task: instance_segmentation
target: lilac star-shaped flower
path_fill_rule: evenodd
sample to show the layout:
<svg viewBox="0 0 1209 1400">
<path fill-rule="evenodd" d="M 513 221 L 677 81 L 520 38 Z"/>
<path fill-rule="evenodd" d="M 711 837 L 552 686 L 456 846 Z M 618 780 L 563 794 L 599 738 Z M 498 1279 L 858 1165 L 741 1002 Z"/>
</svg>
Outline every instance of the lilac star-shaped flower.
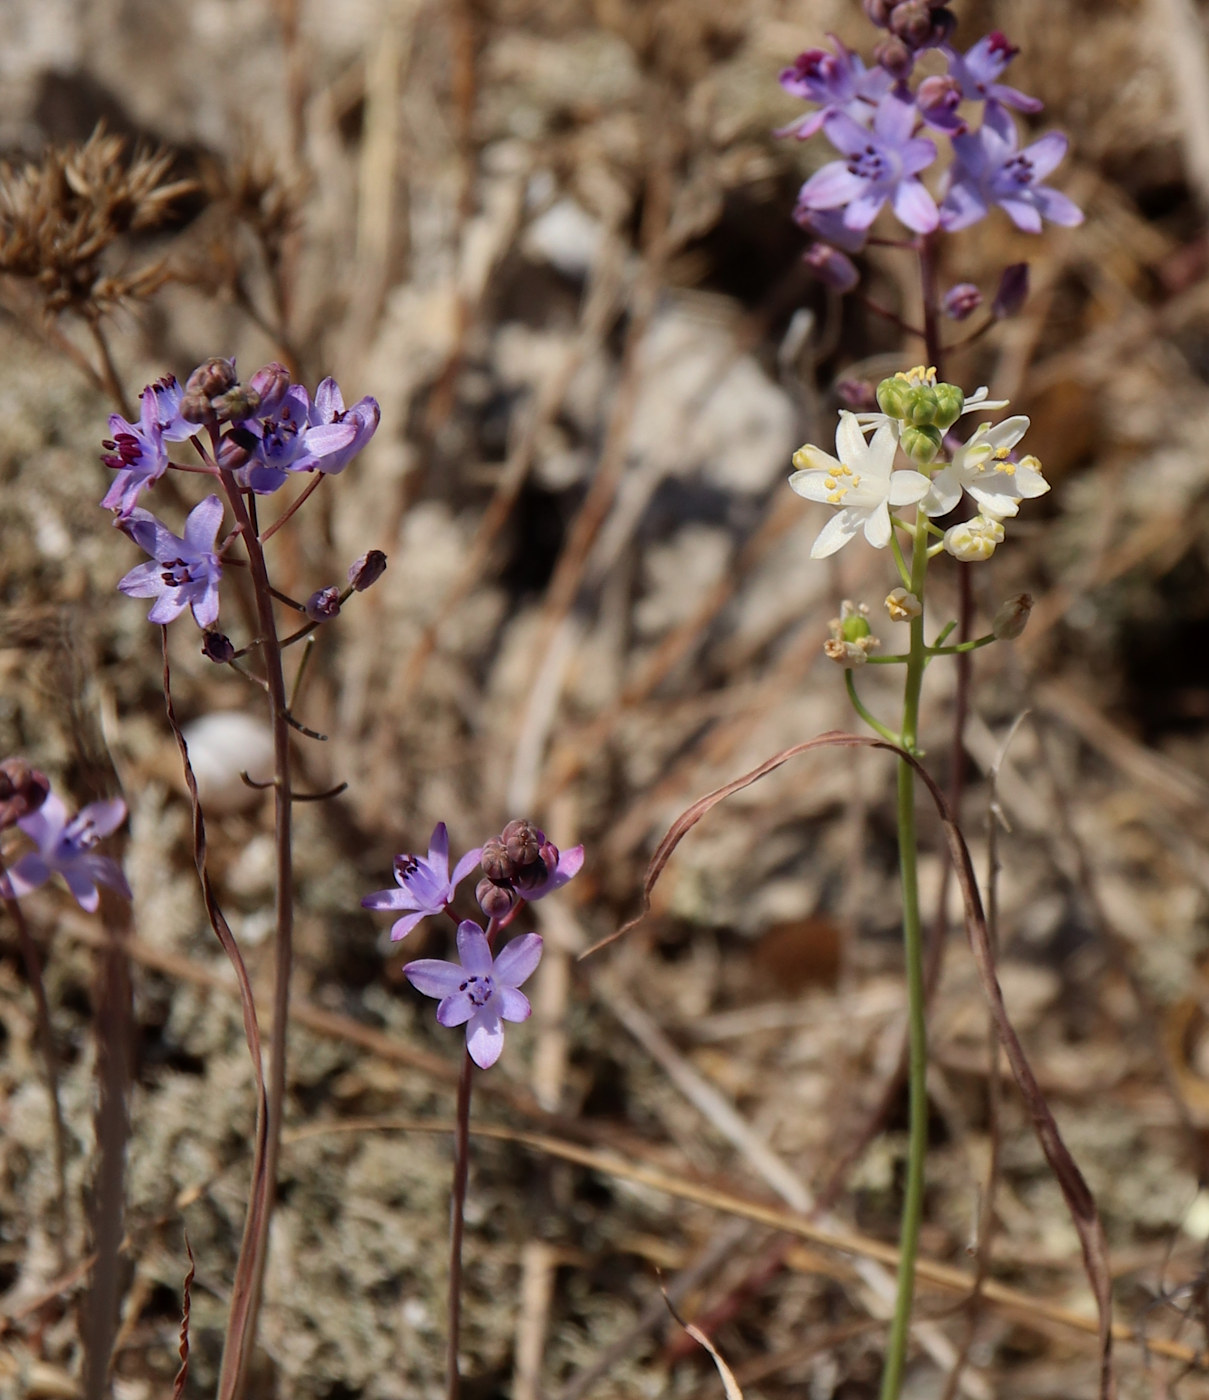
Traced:
<svg viewBox="0 0 1209 1400">
<path fill-rule="evenodd" d="M 460 923 L 457 934 L 459 963 L 436 959 L 420 959 L 403 968 L 408 980 L 424 995 L 440 999 L 436 1014 L 439 1024 L 447 1027 L 466 1026 L 466 1047 L 471 1058 L 482 1070 L 491 1067 L 499 1059 L 505 1041 L 501 1021 L 521 1022 L 531 1016 L 530 1002 L 518 988 L 537 969 L 542 953 L 542 938 L 534 932 L 510 941 L 494 959 L 484 931 L 471 920 Z"/>
<path fill-rule="evenodd" d="M 38 845 L 38 851 L 22 855 L 7 873 L 13 894 L 19 897 L 39 887 L 57 873 L 61 875 L 79 904 L 86 912 L 95 912 L 99 904 L 98 884 L 105 884 L 129 900 L 131 892 L 117 861 L 92 853 L 95 845 L 119 827 L 126 815 L 126 804 L 119 798 L 90 803 L 69 821 L 64 803 L 56 794 L 50 793 L 37 811 L 19 819 L 17 825 Z"/>
<path fill-rule="evenodd" d="M 870 69 L 837 38 L 831 34 L 834 54 L 822 49 L 806 50 L 778 76 L 784 90 L 794 96 L 819 105 L 820 110 L 806 114 L 775 133 L 779 136 L 793 135 L 804 140 L 817 132 L 830 112 L 843 111 L 861 125 L 868 125 L 875 105 L 893 80 L 887 71 L 879 67 Z"/>
<path fill-rule="evenodd" d="M 128 518 L 141 491 L 163 475 L 169 460 L 164 441 L 184 441 L 196 431 L 196 426 L 188 423 L 180 416 L 181 389 L 174 377 L 169 376 L 143 389 L 140 399 L 140 420 L 136 426 L 117 413 L 108 418 L 111 438 L 104 440 L 102 462 L 117 473 L 101 504 L 105 508 L 117 511 L 119 523 Z"/>
<path fill-rule="evenodd" d="M 1043 218 L 1068 228 L 1083 222 L 1083 212 L 1066 196 L 1041 184 L 1057 166 L 1067 150 L 1068 138 L 1060 132 L 1050 132 L 1020 151 L 1015 123 L 1003 105 L 988 101 L 982 126 L 976 133 L 954 136 L 952 142 L 956 158 L 955 175 L 941 206 L 940 224 L 947 231 L 958 231 L 984 218 L 992 204 L 1000 205 L 1020 230 L 1041 233 Z"/>
<path fill-rule="evenodd" d="M 936 228 L 938 217 L 935 203 L 917 175 L 936 158 L 937 148 L 930 139 L 912 137 L 917 115 L 916 107 L 908 94 L 897 90 L 884 94 L 875 111 L 871 129 L 865 129 L 844 112 L 833 111 L 824 118 L 824 132 L 845 158 L 827 164 L 815 173 L 801 189 L 798 200 L 798 221 L 805 212 L 842 210 L 842 223 L 850 230 L 868 229 L 888 200 L 900 221 L 915 232 L 926 233 Z"/>
<path fill-rule="evenodd" d="M 183 537 L 178 537 L 149 512 L 135 507 L 121 525 L 124 530 L 153 560 L 136 566 L 119 581 L 118 588 L 129 597 L 155 597 L 147 619 L 157 624 L 168 624 L 189 606 L 199 627 L 204 629 L 214 626 L 219 612 L 218 586 L 222 568 L 214 546 L 223 515 L 222 502 L 212 494 L 199 503 L 187 516 Z"/>
<path fill-rule="evenodd" d="M 340 389 L 333 378 L 327 377 L 318 386 L 309 416 L 310 428 L 308 440 L 312 439 L 326 426 L 344 430 L 350 426 L 354 429 L 351 438 L 344 442 L 332 434 L 332 445 L 315 460 L 315 470 L 332 475 L 340 473 L 352 458 L 360 452 L 376 431 L 380 418 L 380 407 L 374 398 L 365 396 L 346 410 Z"/>
<path fill-rule="evenodd" d="M 1011 44 L 1001 31 L 992 31 L 962 55 L 947 47 L 943 50 L 948 58 L 950 76 L 958 82 L 963 99 L 974 101 L 993 101 L 1026 113 L 1034 113 L 1041 110 L 1044 104 L 1040 100 L 996 81 L 1019 51 L 1018 47 Z"/>
<path fill-rule="evenodd" d="M 394 873 L 399 888 L 377 891 L 362 899 L 361 906 L 369 909 L 410 911 L 392 925 L 390 936 L 392 941 L 402 940 L 425 916 L 440 914 L 452 900 L 458 884 L 479 862 L 482 848 L 475 848 L 461 857 L 450 876 L 448 830 L 443 821 L 433 829 L 427 858 L 403 853 L 395 858 Z"/>
<path fill-rule="evenodd" d="M 544 831 L 537 833 L 541 846 L 540 859 L 535 864 L 532 874 L 533 883 L 529 885 L 530 871 L 519 871 L 512 882 L 526 901 L 533 902 L 563 887 L 581 870 L 585 856 L 583 844 L 562 852 L 550 842 L 546 841 Z"/>
</svg>

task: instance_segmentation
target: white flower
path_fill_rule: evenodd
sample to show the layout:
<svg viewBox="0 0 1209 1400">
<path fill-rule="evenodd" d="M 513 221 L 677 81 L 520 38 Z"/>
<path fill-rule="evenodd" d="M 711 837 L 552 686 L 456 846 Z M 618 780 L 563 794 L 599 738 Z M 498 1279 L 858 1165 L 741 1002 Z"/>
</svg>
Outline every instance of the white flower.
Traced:
<svg viewBox="0 0 1209 1400">
<path fill-rule="evenodd" d="M 920 616 L 922 611 L 922 605 L 917 595 L 902 587 L 895 587 L 886 597 L 885 606 L 891 620 L 898 622 L 910 620 Z"/>
<path fill-rule="evenodd" d="M 998 544 L 1003 541 L 1005 533 L 1001 520 L 981 515 L 955 526 L 945 532 L 943 542 L 945 550 L 962 562 L 981 562 L 990 558 Z"/>
<path fill-rule="evenodd" d="M 836 436 L 837 459 L 808 443 L 793 456 L 796 470 L 788 480 L 793 491 L 807 499 L 838 507 L 838 513 L 828 522 L 812 545 L 811 558 L 824 558 L 836 552 L 862 529 L 870 545 L 883 549 L 891 540 L 890 508 L 917 503 L 929 491 L 929 478 L 913 470 L 892 470 L 897 446 L 894 432 L 888 427 L 880 428 L 867 443 L 854 413 L 843 411 Z"/>
<path fill-rule="evenodd" d="M 978 504 L 983 515 L 1003 519 L 1017 514 L 1020 499 L 1039 497 L 1050 489 L 1041 472 L 1039 460 L 1030 455 L 1017 462 L 1010 461 L 1010 453 L 1029 427 L 1029 418 L 1018 414 L 995 425 L 981 424 L 966 443 L 957 449 L 951 462 L 935 474 L 930 491 L 920 507 L 931 517 L 942 516 L 957 506 L 964 488 Z"/>
</svg>

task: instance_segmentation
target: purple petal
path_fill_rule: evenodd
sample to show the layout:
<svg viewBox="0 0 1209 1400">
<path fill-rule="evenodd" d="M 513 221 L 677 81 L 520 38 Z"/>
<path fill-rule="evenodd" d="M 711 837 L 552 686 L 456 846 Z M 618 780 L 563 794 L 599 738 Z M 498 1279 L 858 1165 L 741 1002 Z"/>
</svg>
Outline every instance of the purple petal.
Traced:
<svg viewBox="0 0 1209 1400">
<path fill-rule="evenodd" d="M 536 969 L 542 956 L 543 940 L 537 933 L 530 933 L 510 941 L 495 960 L 494 977 L 500 987 L 519 987 Z"/>
<path fill-rule="evenodd" d="M 466 876 L 479 865 L 481 858 L 481 847 L 468 851 L 457 863 L 449 880 L 451 889 L 455 889 Z"/>
<path fill-rule="evenodd" d="M 1042 220 L 1037 208 L 1035 199 L 1019 197 L 1001 197 L 998 202 L 1016 226 L 1023 231 L 1036 234 L 1042 232 Z"/>
<path fill-rule="evenodd" d="M 438 998 L 448 998 L 459 992 L 465 980 L 465 970 L 457 964 L 442 959 L 419 959 L 404 966 L 404 974 L 415 988 L 425 995 Z"/>
<path fill-rule="evenodd" d="M 878 104 L 873 121 L 873 131 L 888 144 L 899 149 L 910 139 L 916 118 L 915 103 L 892 92 L 886 94 Z"/>
<path fill-rule="evenodd" d="M 428 910 L 421 910 L 417 912 L 408 914 L 394 923 L 391 928 L 390 935 L 390 941 L 399 941 L 406 937 L 427 914 Z"/>
<path fill-rule="evenodd" d="M 466 1043 L 468 1053 L 477 1066 L 483 1069 L 489 1068 L 498 1061 L 504 1045 L 504 1033 L 498 1016 L 489 1006 L 481 1009 L 468 1023 Z"/>
<path fill-rule="evenodd" d="M 345 410 L 342 394 L 334 378 L 328 376 L 318 385 L 314 399 L 314 408 L 319 421 L 330 422 Z"/>
<path fill-rule="evenodd" d="M 134 566 L 118 583 L 116 587 L 128 597 L 157 597 L 164 589 L 161 566 L 153 561 Z"/>
<path fill-rule="evenodd" d="M 64 802 L 52 791 L 37 810 L 19 819 L 17 824 L 22 831 L 36 843 L 41 851 L 47 851 L 55 846 L 67 822 L 67 812 Z"/>
<path fill-rule="evenodd" d="M 146 510 L 135 508 L 121 527 L 137 545 L 158 561 L 179 557 L 185 549 L 185 541 L 176 535 Z"/>
<path fill-rule="evenodd" d="M 500 987 L 497 993 L 501 1018 L 510 1022 L 522 1022 L 530 1017 L 532 1009 L 527 996 L 513 987 Z"/>
<path fill-rule="evenodd" d="M 1050 189 L 1044 188 L 1035 191 L 1038 206 L 1043 217 L 1056 224 L 1065 227 L 1076 227 L 1084 221 L 1084 213 L 1075 203 L 1062 193 Z"/>
<path fill-rule="evenodd" d="M 868 182 L 850 171 L 844 162 L 836 161 L 823 166 L 810 177 L 802 187 L 798 196 L 799 208 L 824 210 L 838 208 L 848 203 L 865 189 Z"/>
<path fill-rule="evenodd" d="M 988 206 L 984 197 L 971 183 L 959 182 L 953 185 L 943 201 L 940 212 L 940 226 L 947 231 L 958 231 L 976 223 L 988 214 Z"/>
<path fill-rule="evenodd" d="M 1045 105 L 1042 101 L 1008 85 L 996 84 L 991 87 L 990 91 L 992 98 L 1005 105 L 1023 113 L 1030 114 L 1041 111 Z"/>
<path fill-rule="evenodd" d="M 445 1027 L 456 1027 L 464 1024 L 475 1014 L 476 1008 L 470 997 L 461 989 L 441 999 L 437 1009 L 436 1018 L 439 1024 Z"/>
<path fill-rule="evenodd" d="M 911 176 L 928 167 L 936 159 L 937 149 L 935 143 L 925 137 L 906 142 L 901 151 L 902 173 L 906 176 Z"/>
<path fill-rule="evenodd" d="M 1022 158 L 1027 158 L 1033 169 L 1033 183 L 1039 183 L 1054 170 L 1064 157 L 1069 145 L 1068 137 L 1060 131 L 1052 131 L 1043 136 L 1020 152 Z"/>
<path fill-rule="evenodd" d="M 825 135 L 844 156 L 851 157 L 861 154 L 870 143 L 870 132 L 843 111 L 835 110 L 827 114 L 824 123 Z M 843 162 L 836 162 L 841 168 L 847 169 Z M 879 104 L 878 115 L 880 116 L 883 107 Z M 913 108 L 908 115 L 913 119 Z"/>
<path fill-rule="evenodd" d="M 411 892 L 405 888 L 379 890 L 366 896 L 361 901 L 362 907 L 375 910 L 413 910 L 422 907 Z"/>
<path fill-rule="evenodd" d="M 431 835 L 428 853 L 428 863 L 442 884 L 448 883 L 449 866 L 448 862 L 449 844 L 447 825 L 443 822 L 438 822 Z"/>
<path fill-rule="evenodd" d="M 99 905 L 99 892 L 86 871 L 75 867 L 68 867 L 61 870 L 64 879 L 81 908 L 90 913 L 95 912 Z"/>
<path fill-rule="evenodd" d="M 203 630 L 210 628 L 216 623 L 219 612 L 219 596 L 215 583 L 211 581 L 207 583 L 202 597 L 193 601 L 191 606 L 193 615 L 196 622 Z"/>
<path fill-rule="evenodd" d="M 473 920 L 465 920 L 459 924 L 457 932 L 457 944 L 459 957 L 463 971 L 481 975 L 490 975 L 493 969 L 493 960 L 489 943 L 482 929 Z"/>
<path fill-rule="evenodd" d="M 44 884 L 51 876 L 50 868 L 39 854 L 31 852 L 24 855 L 10 867 L 8 874 L 11 887 L 15 896 L 19 897 Z"/>
<path fill-rule="evenodd" d="M 165 588 L 161 595 L 153 605 L 148 614 L 148 620 L 158 625 L 165 625 L 177 618 L 189 603 L 183 588 Z"/>
<path fill-rule="evenodd" d="M 97 855 L 84 856 L 81 863 L 93 881 L 107 886 L 128 899 L 132 899 L 132 893 L 123 871 L 117 861 L 111 858 Z"/>
<path fill-rule="evenodd" d="M 184 541 L 195 553 L 212 553 L 223 516 L 223 505 L 218 495 L 210 495 L 197 504 L 189 514 L 185 524 Z"/>
<path fill-rule="evenodd" d="M 99 837 L 108 836 L 122 824 L 126 815 L 126 803 L 120 798 L 113 798 L 94 802 L 86 805 L 79 813 L 75 821 L 90 828 Z"/>
<path fill-rule="evenodd" d="M 901 181 L 893 200 L 893 208 L 896 215 L 903 224 L 918 233 L 929 233 L 935 229 L 939 221 L 939 213 L 932 197 L 922 183 L 913 178 Z"/>
</svg>

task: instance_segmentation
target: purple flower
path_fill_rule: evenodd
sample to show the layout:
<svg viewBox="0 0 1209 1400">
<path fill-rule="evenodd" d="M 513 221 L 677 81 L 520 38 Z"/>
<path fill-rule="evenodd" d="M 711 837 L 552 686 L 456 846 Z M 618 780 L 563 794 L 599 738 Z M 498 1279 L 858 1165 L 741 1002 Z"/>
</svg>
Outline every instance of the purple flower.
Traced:
<svg viewBox="0 0 1209 1400">
<path fill-rule="evenodd" d="M 440 999 L 436 1014 L 439 1024 L 448 1027 L 466 1025 L 466 1047 L 471 1058 L 482 1070 L 490 1067 L 499 1059 L 505 1039 L 501 1020 L 520 1022 L 531 1016 L 530 1002 L 517 988 L 536 970 L 542 953 L 542 938 L 534 932 L 510 941 L 495 959 L 483 930 L 473 920 L 460 923 L 457 934 L 459 964 L 437 959 L 420 959 L 403 968 L 408 980 L 424 995 Z"/>
<path fill-rule="evenodd" d="M 845 158 L 823 166 L 803 185 L 798 202 L 799 211 L 843 210 L 842 223 L 850 230 L 867 230 L 888 200 L 900 221 L 915 232 L 926 233 L 936 228 L 938 217 L 934 201 L 916 175 L 933 161 L 938 151 L 932 140 L 912 137 L 917 109 L 904 90 L 885 93 L 873 116 L 872 130 L 866 130 L 844 112 L 830 112 L 824 122 L 824 132 Z"/>
<path fill-rule="evenodd" d="M 964 97 L 959 82 L 951 76 L 929 76 L 921 82 L 916 93 L 916 104 L 923 119 L 927 125 L 950 136 L 968 131 L 968 124 L 958 111 Z"/>
<path fill-rule="evenodd" d="M 98 884 L 105 884 L 129 900 L 131 892 L 116 860 L 91 853 L 100 839 L 112 833 L 125 820 L 126 804 L 119 798 L 90 803 L 69 821 L 63 801 L 51 792 L 37 811 L 19 819 L 17 824 L 38 846 L 38 851 L 24 854 L 7 873 L 13 894 L 19 897 L 42 885 L 55 873 L 61 874 L 80 906 L 88 912 L 94 912 L 99 904 Z"/>
<path fill-rule="evenodd" d="M 152 561 L 136 566 L 121 579 L 117 587 L 128 596 L 157 598 L 147 616 L 154 624 L 167 624 L 189 606 L 199 627 L 207 630 L 217 621 L 219 606 L 218 587 L 222 568 L 214 546 L 223 515 L 222 502 L 212 494 L 199 503 L 187 516 L 183 538 L 177 536 L 147 511 L 135 507 L 120 525 L 133 540 L 152 557 Z"/>
<path fill-rule="evenodd" d="M 402 853 L 395 858 L 394 873 L 399 888 L 376 891 L 361 900 L 362 907 L 378 910 L 384 909 L 410 911 L 392 925 L 390 936 L 392 941 L 402 940 L 425 916 L 440 914 L 453 899 L 457 885 L 480 862 L 481 848 L 472 849 L 460 859 L 451 876 L 449 869 L 449 842 L 446 824 L 440 821 L 432 832 L 427 858 Z"/>
<path fill-rule="evenodd" d="M 1003 105 L 988 101 L 982 126 L 976 133 L 953 137 L 956 175 L 941 206 L 941 226 L 948 231 L 961 230 L 985 217 L 991 204 L 999 204 L 1019 229 L 1039 234 L 1043 218 L 1064 226 L 1080 225 L 1084 215 L 1070 199 L 1040 183 L 1057 166 L 1068 148 L 1067 136 L 1052 131 L 1020 151 L 1015 123 Z"/>
<path fill-rule="evenodd" d="M 322 438 L 325 429 L 329 430 L 324 440 L 330 444 L 319 456 L 315 464 L 317 470 L 332 475 L 340 473 L 352 458 L 359 453 L 376 431 L 380 418 L 380 407 L 374 398 L 366 396 L 346 410 L 341 392 L 334 379 L 327 377 L 318 386 L 309 417 L 311 427 L 307 440 L 313 445 L 315 438 Z M 352 427 L 352 436 L 346 438 L 347 430 Z"/>
<path fill-rule="evenodd" d="M 1041 111 L 1043 103 L 1037 99 L 996 81 L 1019 51 L 1018 47 L 1011 44 L 1002 32 L 994 31 L 979 41 L 963 56 L 946 47 L 950 74 L 960 86 L 962 97 L 975 101 L 993 101 L 1026 113 Z"/>
<path fill-rule="evenodd" d="M 793 216 L 796 223 L 804 230 L 823 242 L 849 253 L 860 252 L 865 244 L 868 232 L 864 229 L 851 229 L 845 225 L 842 213 L 830 210 L 817 211 L 806 208 L 799 202 Z"/>
<path fill-rule="evenodd" d="M 794 135 L 804 140 L 817 132 L 830 112 L 843 111 L 863 126 L 868 124 L 875 105 L 893 79 L 881 68 L 867 69 L 862 60 L 847 49 L 839 39 L 830 35 L 835 54 L 816 48 L 801 53 L 790 67 L 785 68 L 779 75 L 780 85 L 791 95 L 819 105 L 820 111 L 807 114 L 774 133 L 779 136 Z"/>
<path fill-rule="evenodd" d="M 143 389 L 140 398 L 140 422 L 135 426 L 116 413 L 109 417 L 109 429 L 112 436 L 101 444 L 107 450 L 100 460 L 117 473 L 101 504 L 103 508 L 117 511 L 119 523 L 129 517 L 140 492 L 164 474 L 169 460 L 163 441 L 180 441 L 192 436 L 197 429 L 180 416 L 181 390 L 174 377 L 169 376 Z"/>
<path fill-rule="evenodd" d="M 842 294 L 852 290 L 859 282 L 859 271 L 845 253 L 822 242 L 815 242 L 804 255 L 803 260 L 823 283 Z"/>
<path fill-rule="evenodd" d="M 947 316 L 956 321 L 962 321 L 966 319 L 982 305 L 983 299 L 980 289 L 976 285 L 969 283 L 959 283 L 950 288 L 942 299 L 942 310 Z"/>
</svg>

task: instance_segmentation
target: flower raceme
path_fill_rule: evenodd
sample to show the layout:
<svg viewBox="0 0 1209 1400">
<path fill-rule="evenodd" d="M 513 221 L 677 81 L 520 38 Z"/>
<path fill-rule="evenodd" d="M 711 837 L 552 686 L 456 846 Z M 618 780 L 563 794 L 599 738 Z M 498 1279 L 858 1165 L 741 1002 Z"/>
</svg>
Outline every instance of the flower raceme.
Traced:
<svg viewBox="0 0 1209 1400">
<path fill-rule="evenodd" d="M 979 424 L 965 442 L 953 445 L 944 459 L 949 430 L 966 411 L 1005 407 L 1005 401 L 991 401 L 983 387 L 967 398 L 957 386 L 937 382 L 934 370 L 919 367 L 881 382 L 877 390 L 880 412 L 859 414 L 841 410 L 834 457 L 809 443 L 792 458 L 796 471 L 788 478 L 791 488 L 806 499 L 833 506 L 838 511 L 819 533 L 810 551 L 813 558 L 829 557 L 862 530 L 868 542 L 879 549 L 889 545 L 897 510 L 913 504 L 924 517 L 948 516 L 968 494 L 979 510 L 975 519 L 950 527 L 944 535 L 943 548 L 968 563 L 988 558 L 1004 537 L 1002 521 L 1017 515 L 1021 501 L 1038 497 L 1050 489 L 1034 456 L 1015 457 L 1015 449 L 1029 426 L 1028 418 L 1018 414 L 995 425 Z M 924 471 L 894 466 L 899 447 Z"/>
</svg>

